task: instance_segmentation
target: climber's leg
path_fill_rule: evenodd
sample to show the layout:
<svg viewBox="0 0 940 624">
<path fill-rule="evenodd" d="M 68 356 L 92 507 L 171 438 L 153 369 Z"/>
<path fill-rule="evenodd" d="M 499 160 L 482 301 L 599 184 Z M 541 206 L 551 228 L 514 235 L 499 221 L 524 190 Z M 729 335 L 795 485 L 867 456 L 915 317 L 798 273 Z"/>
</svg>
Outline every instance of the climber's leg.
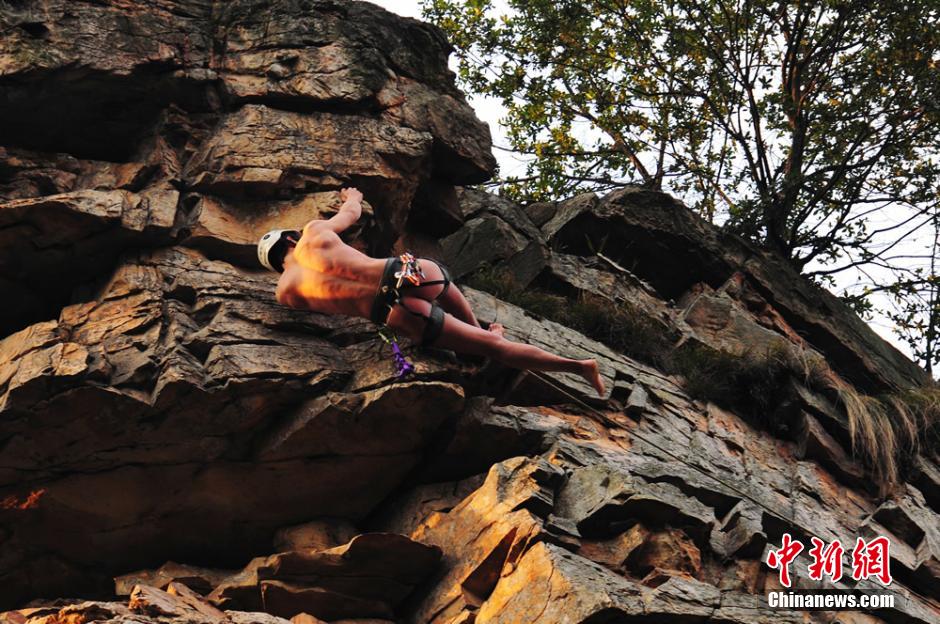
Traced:
<svg viewBox="0 0 940 624">
<path fill-rule="evenodd" d="M 477 327 L 482 327 L 476 318 L 469 303 L 454 283 L 448 290 L 439 300 L 440 305 L 458 319 L 470 325 Z M 491 329 L 495 329 L 493 326 L 497 324 L 491 324 Z"/>
<path fill-rule="evenodd" d="M 576 360 L 555 355 L 532 345 L 510 341 L 498 334 L 464 322 L 449 313 L 445 313 L 442 331 L 436 340 L 432 343 L 434 347 L 452 350 L 459 353 L 484 356 L 518 369 L 567 372 L 582 375 L 603 397 L 604 387 L 595 359 Z M 392 309 L 386 322 L 390 327 L 417 342 L 422 341 L 428 320 L 419 315 L 430 318 L 432 313 L 429 301 L 414 297 L 406 297 L 401 301 L 407 308 L 397 305 Z"/>
</svg>

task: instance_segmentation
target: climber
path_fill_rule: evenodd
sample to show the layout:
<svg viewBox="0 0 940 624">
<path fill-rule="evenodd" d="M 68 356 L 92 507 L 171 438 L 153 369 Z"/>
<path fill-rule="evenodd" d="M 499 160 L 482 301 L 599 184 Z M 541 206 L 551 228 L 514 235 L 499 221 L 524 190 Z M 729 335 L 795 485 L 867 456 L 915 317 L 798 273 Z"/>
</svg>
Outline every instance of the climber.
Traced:
<svg viewBox="0 0 940 624">
<path fill-rule="evenodd" d="M 385 259 L 372 258 L 344 243 L 338 235 L 357 222 L 361 215 L 362 194 L 356 188 L 345 188 L 339 193 L 343 203 L 338 212 L 329 219 L 310 221 L 302 230 L 272 230 L 262 237 L 257 246 L 259 262 L 268 269 L 281 273 L 276 290 L 276 301 L 291 307 L 331 314 L 341 314 L 366 318 L 397 331 L 422 345 L 488 357 L 513 368 L 574 373 L 583 376 L 603 397 L 604 387 L 595 359 L 575 360 L 552 354 L 537 347 L 505 339 L 502 325 L 493 323 L 483 330 L 459 288 L 450 288 L 452 280 L 443 264 L 427 258 L 416 258 L 408 253 Z"/>
</svg>

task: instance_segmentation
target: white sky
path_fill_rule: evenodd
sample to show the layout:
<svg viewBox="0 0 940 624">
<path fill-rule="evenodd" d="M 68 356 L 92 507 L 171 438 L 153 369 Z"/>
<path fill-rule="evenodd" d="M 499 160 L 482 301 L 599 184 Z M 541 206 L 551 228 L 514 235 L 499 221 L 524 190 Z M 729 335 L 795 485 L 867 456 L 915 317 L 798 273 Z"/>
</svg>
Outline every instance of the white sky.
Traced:
<svg viewBox="0 0 940 624">
<path fill-rule="evenodd" d="M 505 109 L 497 99 L 490 97 L 474 96 L 468 93 L 467 98 L 479 118 L 487 123 L 490 127 L 494 145 L 493 152 L 500 166 L 500 172 L 503 176 L 524 174 L 526 160 L 507 151 L 495 148 L 495 146 L 508 147 L 509 143 L 500 125 L 500 120 L 505 114 Z M 367 0 L 372 3 L 403 16 L 421 19 L 421 0 Z M 496 0 L 493 4 L 497 10 L 501 10 L 507 6 L 505 0 Z M 452 56 L 451 69 L 457 70 Z"/>
<path fill-rule="evenodd" d="M 494 154 L 500 166 L 500 173 L 504 176 L 525 174 L 525 161 L 527 160 L 497 147 L 508 147 L 509 143 L 499 121 L 505 114 L 505 110 L 499 101 L 491 97 L 484 97 L 467 94 L 468 101 L 479 118 L 489 124 L 494 144 Z M 400 15 L 421 19 L 421 0 L 368 0 Z M 887 319 L 878 315 L 868 324 L 882 337 L 911 358 L 910 349 L 896 337 L 892 330 L 892 323 Z M 836 276 L 838 289 L 850 289 L 860 276 L 851 274 L 852 270 Z M 493 7 L 500 11 L 506 8 L 506 1 L 496 0 Z M 455 69 L 453 61 L 451 67 Z M 837 289 L 836 294 L 842 291 Z"/>
</svg>

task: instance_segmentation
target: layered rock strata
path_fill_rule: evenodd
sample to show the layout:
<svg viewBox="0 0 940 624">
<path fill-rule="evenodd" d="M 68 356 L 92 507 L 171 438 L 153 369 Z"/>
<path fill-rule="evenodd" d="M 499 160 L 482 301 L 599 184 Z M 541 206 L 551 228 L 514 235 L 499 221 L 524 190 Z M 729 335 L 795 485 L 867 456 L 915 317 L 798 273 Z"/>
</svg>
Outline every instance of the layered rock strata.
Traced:
<svg viewBox="0 0 940 624">
<path fill-rule="evenodd" d="M 241 623 L 728 622 L 936 622 L 940 620 L 940 475 L 934 448 L 913 456 L 892 488 L 879 492 L 871 470 L 852 450 L 849 415 L 836 396 L 794 371 L 775 379 L 773 413 L 756 413 L 750 403 L 717 404 L 694 393 L 688 379 L 596 332 L 590 336 L 481 290 L 462 288 L 482 321 L 503 323 L 509 337 L 574 357 L 597 358 L 609 393 L 600 400 L 578 376 L 521 372 L 454 354 L 405 346 L 417 372 L 397 379 L 388 347 L 368 321 L 292 310 L 274 302 L 275 277 L 256 266 L 253 243 L 267 228 L 296 226 L 337 209 L 339 188 L 353 183 L 365 191 L 368 206 L 352 237 L 380 255 L 409 243 L 441 257 L 461 279 L 488 267 L 511 275 L 515 284 L 575 302 L 587 296 L 629 314 L 671 354 L 693 347 L 733 358 L 771 351 L 826 364 L 827 377 L 865 398 L 926 385 L 925 373 L 878 337 L 834 297 L 798 276 L 780 260 L 703 222 L 670 196 L 638 189 L 524 207 L 459 185 L 483 181 L 495 170 L 488 131 L 468 107 L 446 67 L 448 45 L 437 30 L 363 3 L 326 0 L 189 0 L 74 2 L 5 3 L 0 11 L 0 283 L 9 303 L 0 313 L 0 602 L 3 623 Z M 781 586 L 765 560 L 784 534 L 853 544 L 856 537 L 890 536 L 893 583 L 861 582 L 857 589 L 886 591 L 897 597 L 894 607 L 854 614 L 770 610 L 765 595 Z M 791 569 L 799 588 L 831 587 L 808 577 L 804 553 Z"/>
</svg>

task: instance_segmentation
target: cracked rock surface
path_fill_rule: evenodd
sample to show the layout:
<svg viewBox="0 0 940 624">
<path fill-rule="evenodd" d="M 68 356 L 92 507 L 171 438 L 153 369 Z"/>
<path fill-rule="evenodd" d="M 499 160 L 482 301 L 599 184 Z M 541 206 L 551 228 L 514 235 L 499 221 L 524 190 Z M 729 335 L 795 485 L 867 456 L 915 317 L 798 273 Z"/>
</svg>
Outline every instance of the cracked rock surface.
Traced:
<svg viewBox="0 0 940 624">
<path fill-rule="evenodd" d="M 717 404 L 693 393 L 687 379 L 653 359 L 628 354 L 601 331 L 581 331 L 467 285 L 460 286 L 481 321 L 502 323 L 508 338 L 598 363 L 608 391 L 599 399 L 579 376 L 517 372 L 499 364 L 402 343 L 416 373 L 397 379 L 389 348 L 369 321 L 293 310 L 275 303 L 275 276 L 256 265 L 254 243 L 263 232 L 333 214 L 342 186 L 359 186 L 368 202 L 352 237 L 378 257 L 411 248 L 445 261 L 462 281 L 488 266 L 510 274 L 518 287 L 629 310 L 669 350 L 698 349 L 733 357 L 764 349 L 822 358 L 843 383 L 868 396 L 926 384 L 926 375 L 827 293 L 795 274 L 783 262 L 703 222 L 673 197 L 637 188 L 522 207 L 469 187 L 495 173 L 489 131 L 468 106 L 446 65 L 450 47 L 437 29 L 357 0 L 50 0 L 0 3 L 0 286 L 7 304 L 0 308 L 0 622 L 20 624 L 320 624 L 625 623 L 940 622 L 940 468 L 929 448 L 909 460 L 902 480 L 884 494 L 851 446 L 847 414 L 835 398 L 794 374 L 778 379 L 772 413 L 756 413 L 747 403 Z M 786 532 L 804 541 L 890 537 L 893 584 L 862 581 L 857 589 L 889 591 L 896 606 L 867 613 L 769 610 L 765 594 L 781 587 L 765 559 Z M 797 588 L 829 588 L 808 576 L 804 552 L 791 569 Z"/>
</svg>

